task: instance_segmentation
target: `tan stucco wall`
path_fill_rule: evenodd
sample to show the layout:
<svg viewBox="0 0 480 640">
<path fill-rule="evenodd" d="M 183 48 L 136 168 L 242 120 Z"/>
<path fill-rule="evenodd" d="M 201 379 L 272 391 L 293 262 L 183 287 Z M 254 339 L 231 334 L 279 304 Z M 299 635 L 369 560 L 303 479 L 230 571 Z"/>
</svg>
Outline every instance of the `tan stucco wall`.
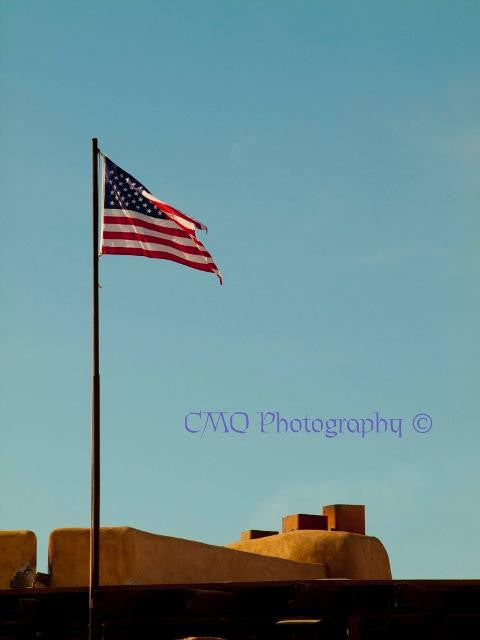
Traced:
<svg viewBox="0 0 480 640">
<path fill-rule="evenodd" d="M 18 531 L 0 531 L 0 589 L 5 589 L 9 587 L 10 581 L 17 571 L 25 569 L 28 566 L 35 570 L 36 566 L 36 536 L 32 531 L 20 530 Z"/>
<path fill-rule="evenodd" d="M 292 560 L 304 563 L 321 563 L 327 566 L 327 578 L 372 579 L 391 579 L 391 573 L 388 555 L 382 543 L 375 537 L 339 531 L 297 530 L 289 532 L 257 539 L 241 541 L 226 545 L 229 548 Z"/>
<path fill-rule="evenodd" d="M 288 560 L 264 556 L 183 539 L 153 534 L 126 527 L 101 528 L 100 555 L 100 582 L 107 585 L 124 584 L 195 583 L 207 582 L 312 579 L 327 577 L 323 564 L 305 564 Z M 49 540 L 49 566 L 51 574 L 50 586 L 57 587 L 87 585 L 89 580 L 89 529 L 68 528 L 53 530 Z"/>
</svg>

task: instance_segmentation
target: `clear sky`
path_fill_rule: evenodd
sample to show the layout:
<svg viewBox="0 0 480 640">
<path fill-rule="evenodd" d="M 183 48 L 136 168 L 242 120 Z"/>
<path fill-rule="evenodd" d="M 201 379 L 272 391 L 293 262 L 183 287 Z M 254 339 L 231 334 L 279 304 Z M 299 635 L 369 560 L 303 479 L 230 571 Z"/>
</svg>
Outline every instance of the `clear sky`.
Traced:
<svg viewBox="0 0 480 640">
<path fill-rule="evenodd" d="M 1 1 L 1 168 L 2 214 L 0 529 L 32 529 L 38 534 L 40 570 L 45 570 L 48 533 L 58 526 L 89 526 L 91 314 L 91 138 L 96 135 L 104 152 L 161 197 L 206 223 L 210 233 L 200 234 L 224 274 L 223 288 L 215 277 L 170 262 L 123 256 L 101 258 L 102 524 L 122 525 L 219 544 L 231 542 L 246 528 L 279 528 L 282 514 L 319 511 L 324 503 L 366 503 L 368 532 L 385 542 L 395 577 L 479 577 L 480 567 L 478 383 L 479 337 L 480 3 L 466 0 L 262 1 Z M 292 418 L 346 419 L 375 417 L 402 418 L 402 433 L 321 433 L 260 431 L 261 410 Z M 244 411 L 251 420 L 246 435 L 207 428 L 203 436 L 185 431 L 184 420 L 188 411 Z M 433 427 L 426 434 L 414 431 L 411 419 L 419 413 L 429 413 Z"/>
</svg>

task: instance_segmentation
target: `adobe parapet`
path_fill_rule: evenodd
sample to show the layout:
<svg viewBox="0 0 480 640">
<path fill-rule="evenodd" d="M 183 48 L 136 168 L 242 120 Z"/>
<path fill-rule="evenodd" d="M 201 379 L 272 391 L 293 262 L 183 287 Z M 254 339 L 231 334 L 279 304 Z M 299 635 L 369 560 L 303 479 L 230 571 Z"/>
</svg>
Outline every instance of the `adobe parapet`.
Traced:
<svg viewBox="0 0 480 640">
<path fill-rule="evenodd" d="M 371 579 L 391 579 L 391 571 L 388 555 L 383 545 L 377 537 L 365 535 L 365 505 L 334 504 L 322 507 L 322 514 L 292 514 L 282 518 L 282 532 L 271 531 L 261 532 L 257 530 L 242 532 L 240 541 L 229 544 L 228 548 L 309 564 L 321 564 L 325 566 L 328 578 Z"/>
</svg>

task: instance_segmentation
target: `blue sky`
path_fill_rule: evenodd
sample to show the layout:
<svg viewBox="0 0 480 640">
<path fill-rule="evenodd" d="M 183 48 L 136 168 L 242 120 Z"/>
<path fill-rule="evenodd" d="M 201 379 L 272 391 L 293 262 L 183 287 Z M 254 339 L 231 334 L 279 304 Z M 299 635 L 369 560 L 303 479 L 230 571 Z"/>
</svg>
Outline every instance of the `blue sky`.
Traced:
<svg viewBox="0 0 480 640">
<path fill-rule="evenodd" d="M 1 257 L 2 289 L 2 443 L 0 449 L 1 529 L 34 529 L 39 539 L 39 569 L 45 569 L 48 532 L 55 527 L 89 525 L 90 384 L 91 368 L 91 137 L 98 136 L 101 149 L 159 196 L 208 224 L 205 242 L 224 274 L 224 287 L 212 276 L 163 261 L 113 255 L 101 258 L 102 522 L 225 545 L 246 528 L 277 528 L 286 513 L 315 512 L 335 501 L 367 504 L 367 531 L 385 542 L 395 577 L 479 577 L 480 561 L 478 400 L 480 92 L 479 3 L 471 1 L 329 1 L 35 2 L 1 2 L 1 177 L 4 240 Z M 403 417 L 404 434 L 358 434 L 259 433 L 258 411 L 278 411 L 283 417 Z M 252 420 L 246 435 L 207 430 L 202 438 L 184 430 L 185 414 L 203 410 L 244 411 Z M 410 420 L 421 411 L 432 416 L 432 431 L 416 434 Z"/>
</svg>

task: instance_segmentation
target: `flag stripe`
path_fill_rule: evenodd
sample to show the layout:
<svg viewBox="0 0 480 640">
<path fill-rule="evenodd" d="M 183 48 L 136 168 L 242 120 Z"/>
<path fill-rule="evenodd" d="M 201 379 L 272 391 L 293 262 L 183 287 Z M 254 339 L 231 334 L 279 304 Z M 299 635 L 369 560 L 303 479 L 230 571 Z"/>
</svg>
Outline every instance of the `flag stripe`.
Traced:
<svg viewBox="0 0 480 640">
<path fill-rule="evenodd" d="M 186 266 L 203 271 L 219 274 L 217 267 L 212 260 L 209 264 L 195 263 L 178 256 L 158 251 L 149 250 L 138 247 L 126 247 L 104 246 L 102 253 L 120 255 L 118 254 L 142 256 L 152 258 L 156 258 L 165 259 L 177 262 Z"/>
<path fill-rule="evenodd" d="M 183 243 L 176 242 L 160 234 L 160 238 L 142 233 L 119 231 L 114 231 L 104 230 L 103 235 L 103 240 L 136 240 L 142 243 L 154 244 L 160 246 L 167 246 L 191 254 L 209 256 L 209 253 L 203 248 L 194 245 L 194 243 L 186 244 L 186 239 Z"/>
<path fill-rule="evenodd" d="M 105 247 L 130 248 L 136 248 L 143 249 L 151 253 L 159 252 L 159 245 L 151 243 L 136 240 L 116 239 L 104 239 L 102 245 L 102 252 Z M 171 254 L 182 258 L 188 261 L 197 263 L 213 263 L 213 260 L 209 254 L 206 255 L 192 254 L 185 251 L 164 245 L 162 244 L 163 252 L 167 254 Z"/>
<path fill-rule="evenodd" d="M 163 229 L 156 228 L 152 230 L 141 227 L 133 221 L 127 225 L 115 223 L 105 223 L 103 226 L 103 231 L 113 232 L 114 231 L 128 233 L 132 232 L 142 234 L 148 235 L 152 237 L 168 240 L 187 246 L 198 246 L 198 238 L 187 236 L 189 237 L 173 235 Z"/>
<path fill-rule="evenodd" d="M 151 230 L 161 231 L 173 235 L 187 238 L 191 237 L 190 235 L 171 220 L 158 219 L 129 210 L 110 210 L 106 209 L 104 215 L 104 223 L 111 224 L 118 224 L 139 226 Z"/>
<path fill-rule="evenodd" d="M 179 220 L 179 223 L 185 225 L 186 228 L 193 229 L 197 228 L 201 230 L 207 231 L 207 227 L 202 223 L 189 216 L 168 204 L 160 200 L 148 192 L 143 190 L 142 195 L 163 212 L 172 214 L 174 220 Z"/>
</svg>

